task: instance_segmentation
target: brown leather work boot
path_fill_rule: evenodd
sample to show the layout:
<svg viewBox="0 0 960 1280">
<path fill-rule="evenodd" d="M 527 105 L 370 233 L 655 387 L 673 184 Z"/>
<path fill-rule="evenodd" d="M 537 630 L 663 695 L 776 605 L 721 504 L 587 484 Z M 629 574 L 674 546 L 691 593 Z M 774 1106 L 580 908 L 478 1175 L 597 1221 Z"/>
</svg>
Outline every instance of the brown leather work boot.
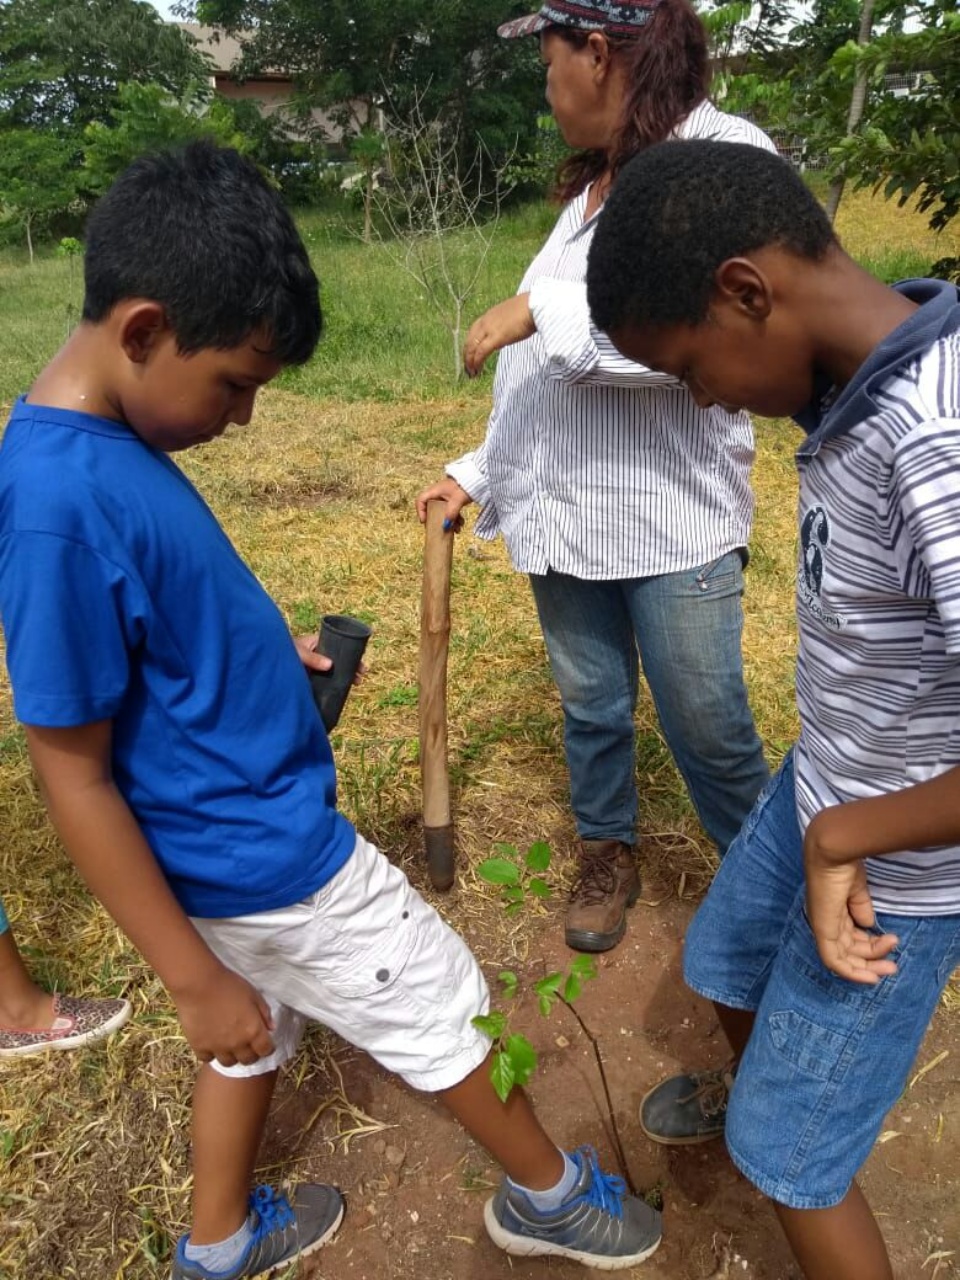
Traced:
<svg viewBox="0 0 960 1280">
<path fill-rule="evenodd" d="M 565 941 L 570 948 L 585 952 L 602 952 L 614 947 L 624 935 L 626 924 L 626 909 L 635 903 L 640 893 L 640 878 L 634 849 L 626 843 L 613 839 L 581 840 L 580 870 L 571 892 L 565 922 Z"/>
</svg>

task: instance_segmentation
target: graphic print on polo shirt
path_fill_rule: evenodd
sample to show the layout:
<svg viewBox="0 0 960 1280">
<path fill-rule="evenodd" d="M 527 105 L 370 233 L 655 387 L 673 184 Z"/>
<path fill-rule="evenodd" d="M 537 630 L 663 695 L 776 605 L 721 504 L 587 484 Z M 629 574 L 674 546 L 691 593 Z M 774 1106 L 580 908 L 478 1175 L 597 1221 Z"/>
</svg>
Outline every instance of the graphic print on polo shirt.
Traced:
<svg viewBox="0 0 960 1280">
<path fill-rule="evenodd" d="M 797 581 L 798 603 L 802 603 L 824 626 L 836 631 L 841 630 L 845 624 L 840 616 L 826 611 L 820 601 L 826 562 L 826 554 L 831 542 L 831 530 L 830 521 L 824 506 L 817 504 L 809 507 L 803 516 L 800 533 L 800 562 Z"/>
</svg>

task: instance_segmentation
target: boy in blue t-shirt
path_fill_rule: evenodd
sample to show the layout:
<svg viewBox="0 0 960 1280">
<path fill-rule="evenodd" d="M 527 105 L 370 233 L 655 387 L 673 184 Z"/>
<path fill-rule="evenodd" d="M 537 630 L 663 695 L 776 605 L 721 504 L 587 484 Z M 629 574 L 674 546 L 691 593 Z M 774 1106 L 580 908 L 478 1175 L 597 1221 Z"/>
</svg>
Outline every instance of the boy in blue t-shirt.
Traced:
<svg viewBox="0 0 960 1280">
<path fill-rule="evenodd" d="M 489 1080 L 489 1043 L 471 1024 L 489 999 L 470 951 L 397 871 L 336 809 L 334 762 L 303 669 L 329 666 L 305 641 L 292 641 L 283 619 L 170 454 L 249 422 L 257 391 L 285 366 L 309 359 L 322 330 L 317 281 L 293 222 L 257 168 L 234 152 L 201 143 L 133 163 L 94 210 L 87 230 L 83 322 L 14 409 L 0 451 L 0 605 L 15 703 L 53 822 L 82 876 L 168 986 L 189 1043 L 203 1062 L 193 1099 L 193 1229 L 176 1245 L 172 1280 L 231 1280 L 269 1273 L 329 1240 L 343 1216 L 343 1199 L 331 1186 L 302 1185 L 290 1199 L 250 1182 L 278 1067 L 293 1056 L 306 1018 L 322 1021 L 419 1089 L 435 1092 L 509 1175 L 484 1211 L 490 1236 L 510 1252 L 564 1256 L 609 1268 L 633 1266 L 660 1242 L 659 1215 L 600 1171 L 589 1148 L 566 1156 L 545 1134 L 521 1090 L 501 1104 Z"/>
<path fill-rule="evenodd" d="M 739 1062 L 726 1071 L 668 1079 L 645 1097 L 640 1117 L 648 1136 L 668 1144 L 693 1143 L 724 1132 L 733 1162 L 773 1203 L 800 1265 L 811 1280 L 892 1280 L 891 1266 L 878 1225 L 854 1179 L 907 1077 L 941 991 L 960 958 L 960 299 L 955 285 L 916 279 L 889 289 L 844 254 L 821 207 L 786 161 L 749 146 L 695 142 L 654 147 L 626 166 L 597 227 L 587 279 L 592 316 L 625 355 L 684 381 L 698 403 L 739 406 L 770 417 L 793 415 L 808 434 L 797 455 L 800 478 L 800 561 L 797 581 L 799 741 L 735 839 L 685 940 L 684 967 L 688 985 L 712 1000 Z"/>
</svg>

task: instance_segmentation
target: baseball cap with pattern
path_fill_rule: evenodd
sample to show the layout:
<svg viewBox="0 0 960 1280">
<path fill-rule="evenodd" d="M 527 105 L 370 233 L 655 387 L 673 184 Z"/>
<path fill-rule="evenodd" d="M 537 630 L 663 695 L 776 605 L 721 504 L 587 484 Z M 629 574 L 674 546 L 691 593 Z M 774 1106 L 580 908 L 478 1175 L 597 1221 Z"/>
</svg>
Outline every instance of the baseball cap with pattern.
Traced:
<svg viewBox="0 0 960 1280">
<path fill-rule="evenodd" d="M 498 35 L 507 39 L 533 35 L 553 25 L 566 26 L 588 31 L 600 30 L 616 34 L 632 35 L 648 22 L 662 0 L 547 0 L 538 12 L 506 23 L 498 27 Z"/>
</svg>

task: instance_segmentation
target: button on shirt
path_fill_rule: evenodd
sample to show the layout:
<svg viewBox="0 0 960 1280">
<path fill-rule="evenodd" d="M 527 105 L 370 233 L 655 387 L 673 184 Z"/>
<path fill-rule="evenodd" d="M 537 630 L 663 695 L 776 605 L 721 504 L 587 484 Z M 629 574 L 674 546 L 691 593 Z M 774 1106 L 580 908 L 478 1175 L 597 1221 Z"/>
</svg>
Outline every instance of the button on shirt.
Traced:
<svg viewBox="0 0 960 1280">
<path fill-rule="evenodd" d="M 476 523 L 476 534 L 489 539 L 502 532 L 516 570 L 541 575 L 550 569 L 584 579 L 628 579 L 677 572 L 708 562 L 747 543 L 752 515 L 749 475 L 754 453 L 752 427 L 746 414 L 699 408 L 681 383 L 623 358 L 591 321 L 586 299 L 586 266 L 597 215 L 585 222 L 586 190 L 567 204 L 552 233 L 526 273 L 518 292 L 528 292 L 537 333 L 500 353 L 486 438 L 482 446 L 447 466 L 447 471 L 483 509 Z M 704 102 L 678 128 L 677 137 L 751 143 L 774 151 L 773 145 L 759 129 Z"/>
</svg>

